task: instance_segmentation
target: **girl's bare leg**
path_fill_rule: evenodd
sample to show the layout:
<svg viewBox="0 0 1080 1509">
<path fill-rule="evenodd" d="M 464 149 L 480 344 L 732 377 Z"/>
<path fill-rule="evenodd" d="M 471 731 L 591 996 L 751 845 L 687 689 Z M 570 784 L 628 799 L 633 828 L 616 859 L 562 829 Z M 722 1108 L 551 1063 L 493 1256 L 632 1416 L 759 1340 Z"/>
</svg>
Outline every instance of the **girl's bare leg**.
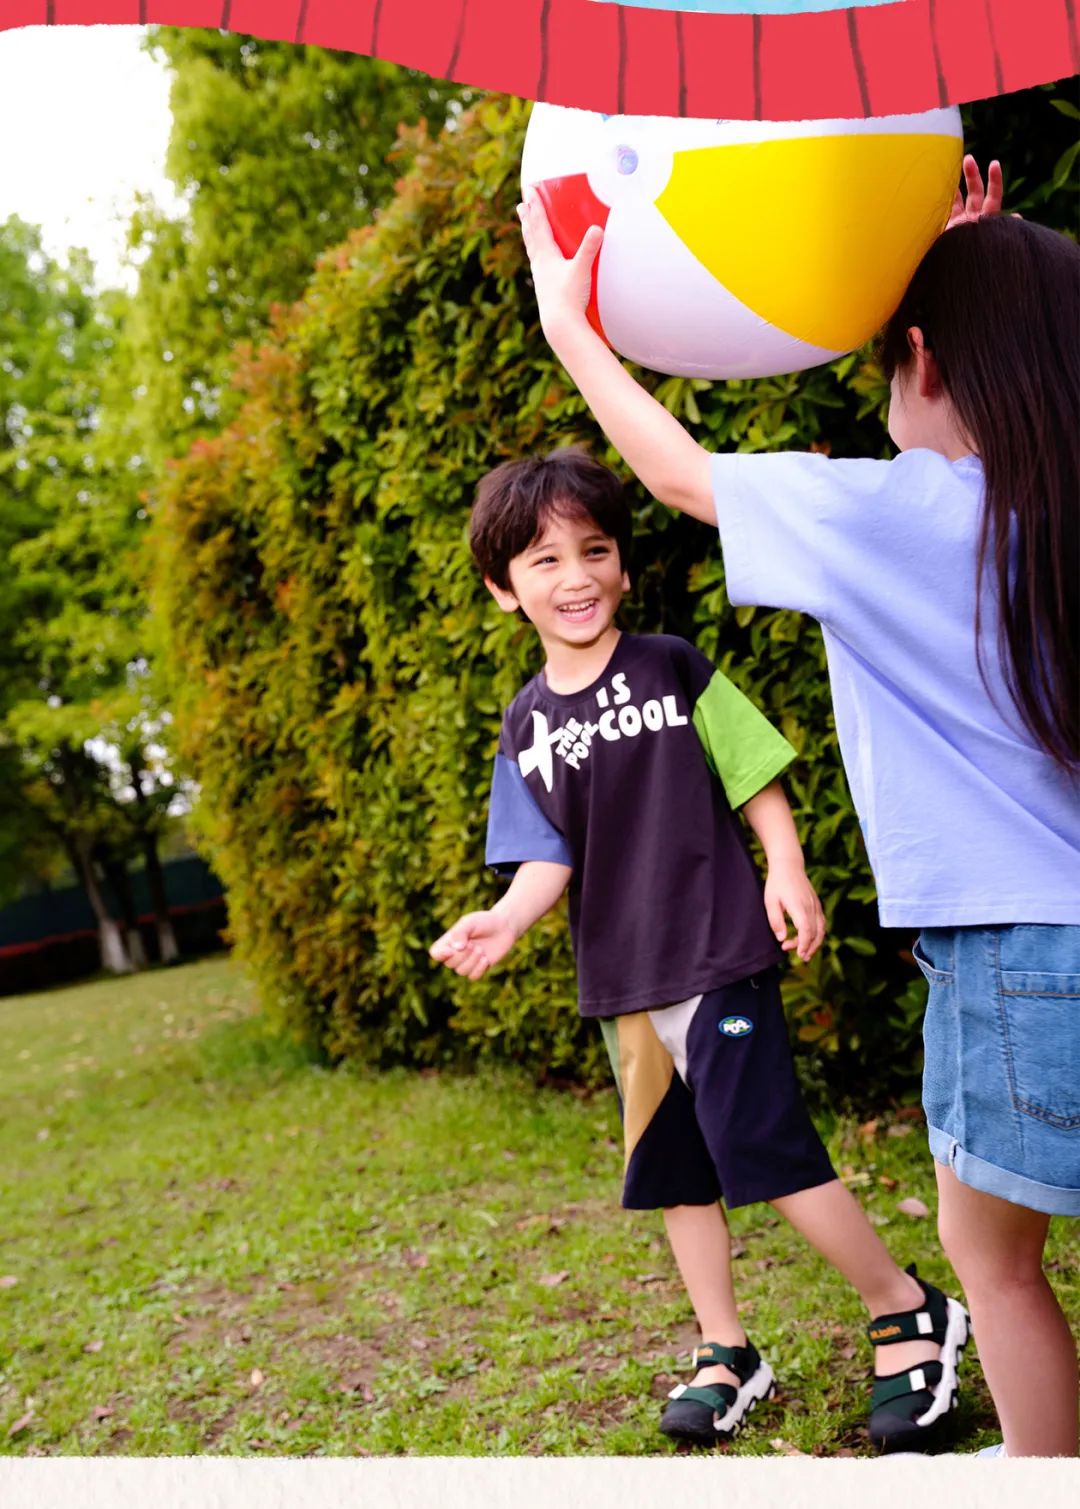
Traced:
<svg viewBox="0 0 1080 1509">
<path fill-rule="evenodd" d="M 1078 1449 L 1078 1375 L 1076 1346 L 1067 1321 L 1042 1268 L 1042 1257 L 1050 1217 L 962 1184 L 950 1167 L 936 1165 L 939 1196 L 939 1234 L 967 1297 L 980 1359 L 1002 1425 L 1007 1456 L 1076 1456 Z"/>
</svg>

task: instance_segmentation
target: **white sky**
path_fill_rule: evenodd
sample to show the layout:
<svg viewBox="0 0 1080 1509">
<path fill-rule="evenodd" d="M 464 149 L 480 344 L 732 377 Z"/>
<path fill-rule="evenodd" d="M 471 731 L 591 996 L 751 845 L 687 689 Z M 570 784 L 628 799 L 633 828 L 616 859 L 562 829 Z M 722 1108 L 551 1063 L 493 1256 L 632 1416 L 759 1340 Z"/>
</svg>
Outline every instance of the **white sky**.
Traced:
<svg viewBox="0 0 1080 1509">
<path fill-rule="evenodd" d="M 97 267 L 99 285 L 131 284 L 132 278 L 121 269 L 125 225 L 137 190 L 149 192 L 167 210 L 177 205 L 162 169 L 170 125 L 168 71 L 139 49 L 144 29 L 137 27 L 38 27 L 0 32 L 0 222 L 13 213 L 42 227 L 46 250 L 59 257 L 71 246 L 87 247 Z"/>
</svg>

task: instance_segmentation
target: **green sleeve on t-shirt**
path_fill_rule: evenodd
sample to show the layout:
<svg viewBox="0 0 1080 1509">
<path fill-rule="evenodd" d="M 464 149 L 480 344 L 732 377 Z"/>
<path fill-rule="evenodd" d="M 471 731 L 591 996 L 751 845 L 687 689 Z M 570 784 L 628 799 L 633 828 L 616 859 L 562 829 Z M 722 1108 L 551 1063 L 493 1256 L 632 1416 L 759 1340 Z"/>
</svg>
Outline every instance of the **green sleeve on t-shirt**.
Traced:
<svg viewBox="0 0 1080 1509">
<path fill-rule="evenodd" d="M 720 672 L 716 670 L 693 708 L 693 722 L 705 752 L 710 768 L 723 784 L 731 809 L 737 809 L 775 778 L 795 757 L 796 751 L 749 699 Z"/>
</svg>

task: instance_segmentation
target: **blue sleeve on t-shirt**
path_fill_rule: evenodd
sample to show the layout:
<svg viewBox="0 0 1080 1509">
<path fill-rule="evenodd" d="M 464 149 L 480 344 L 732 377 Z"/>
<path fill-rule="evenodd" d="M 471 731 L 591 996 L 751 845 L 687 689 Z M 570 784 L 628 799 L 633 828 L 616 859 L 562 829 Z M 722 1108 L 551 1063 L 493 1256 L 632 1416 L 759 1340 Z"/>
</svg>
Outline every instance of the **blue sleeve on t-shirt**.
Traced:
<svg viewBox="0 0 1080 1509">
<path fill-rule="evenodd" d="M 503 873 L 512 872 L 519 864 L 531 861 L 544 861 L 562 864 L 572 868 L 573 861 L 563 835 L 547 819 L 530 793 L 517 763 L 501 754 L 495 754 L 489 809 L 486 848 L 486 863 Z"/>
</svg>

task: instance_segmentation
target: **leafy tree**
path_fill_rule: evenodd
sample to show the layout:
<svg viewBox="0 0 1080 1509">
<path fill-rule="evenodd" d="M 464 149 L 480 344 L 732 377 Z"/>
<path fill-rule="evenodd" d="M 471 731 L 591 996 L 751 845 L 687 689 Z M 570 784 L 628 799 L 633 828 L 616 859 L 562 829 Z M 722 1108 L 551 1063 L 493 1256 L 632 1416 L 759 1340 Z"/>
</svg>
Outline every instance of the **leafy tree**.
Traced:
<svg viewBox="0 0 1080 1509">
<path fill-rule="evenodd" d="M 427 118 L 437 131 L 470 92 L 382 61 L 344 53 L 209 31 L 160 27 L 151 32 L 151 47 L 173 70 L 171 137 L 166 169 L 188 210 L 174 222 L 146 205 L 132 223 L 132 245 L 142 270 L 129 333 L 137 354 L 144 452 L 156 460 L 182 452 L 192 437 L 228 417 L 236 403 L 227 383 L 234 346 L 260 337 L 274 304 L 290 303 L 302 293 L 318 256 L 390 199 L 402 166 L 394 157 L 399 126 Z"/>
<path fill-rule="evenodd" d="M 189 208 L 185 219 L 172 222 L 145 205 L 132 228 L 135 258 L 144 262 L 135 300 L 111 292 L 95 298 L 86 256 L 73 255 L 66 270 L 45 257 L 34 229 L 11 221 L 0 244 L 0 418 L 0 550 L 13 568 L 0 588 L 1 740 L 17 796 L 0 815 L 0 884 L 10 894 L 22 881 L 55 872 L 63 854 L 84 883 L 99 916 L 105 953 L 115 967 L 122 959 L 97 873 L 107 871 L 121 911 L 128 910 L 127 862 L 141 856 L 155 903 L 161 957 L 175 956 L 157 844 L 175 792 L 162 743 L 168 743 L 139 553 L 155 476 L 165 457 L 184 448 L 199 426 L 218 415 L 233 344 L 260 333 L 274 302 L 293 300 L 310 275 L 317 253 L 391 194 L 396 170 L 387 164 L 400 121 L 415 121 L 427 110 L 439 125 L 462 92 L 382 62 L 211 33 L 161 28 L 153 41 L 175 70 L 174 125 L 169 166 Z M 128 946 L 140 949 L 128 915 Z"/>
<path fill-rule="evenodd" d="M 93 344 L 98 338 L 87 262 L 77 259 L 64 271 L 44 255 L 38 230 L 13 217 L 0 226 L 0 558 L 8 560 L 16 543 L 37 533 L 52 517 L 59 480 L 65 473 L 62 457 L 90 439 L 93 420 L 93 396 L 84 375 L 93 364 Z M 26 665 L 11 656 L 11 646 L 33 609 L 33 583 L 7 578 L 0 599 L 0 698 L 9 701 L 25 685 Z"/>
<path fill-rule="evenodd" d="M 7 781 L 0 817 L 6 886 L 53 871 L 62 853 L 82 882 L 98 918 L 104 963 L 119 969 L 129 964 L 95 868 L 106 859 L 122 899 L 126 886 L 126 865 L 137 835 L 144 852 L 154 833 L 149 795 L 140 802 L 119 801 L 114 769 L 119 758 L 148 763 L 142 751 L 153 717 L 140 650 L 147 616 L 145 595 L 131 562 L 134 540 L 130 487 L 110 485 L 110 463 L 99 411 L 125 300 L 120 296 L 95 297 L 86 256 L 73 253 L 66 269 L 45 255 L 37 231 L 14 219 L 0 230 L 0 436 L 0 523 L 7 565 L 0 583 L 0 739 Z M 129 926 L 129 947 L 141 961 L 137 930 Z"/>
<path fill-rule="evenodd" d="M 60 880 L 68 868 L 70 861 L 56 835 L 43 826 L 29 806 L 23 792 L 24 772 L 20 751 L 0 740 L 0 907 L 15 899 L 28 887 L 37 890 L 47 889 Z"/>
</svg>

